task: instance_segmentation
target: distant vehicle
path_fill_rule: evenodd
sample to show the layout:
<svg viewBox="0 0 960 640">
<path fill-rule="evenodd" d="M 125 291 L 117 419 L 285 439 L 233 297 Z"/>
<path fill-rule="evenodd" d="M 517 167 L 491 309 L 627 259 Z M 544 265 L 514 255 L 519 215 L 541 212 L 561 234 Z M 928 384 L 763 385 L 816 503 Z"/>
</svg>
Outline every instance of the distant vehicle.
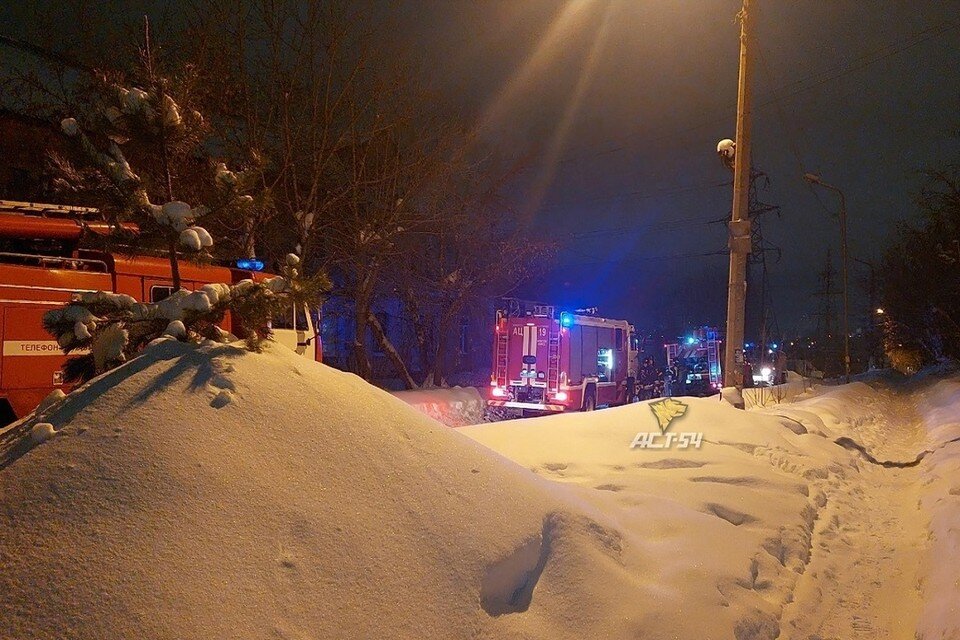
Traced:
<svg viewBox="0 0 960 640">
<path fill-rule="evenodd" d="M 497 312 L 495 328 L 493 370 L 491 376 L 489 405 L 533 414 L 574 410 L 592 411 L 599 406 L 630 402 L 634 398 L 637 367 L 637 351 L 633 328 L 627 321 L 566 312 L 558 313 L 554 306 L 524 303 Z"/>
<path fill-rule="evenodd" d="M 680 395 L 711 395 L 719 392 L 722 386 L 722 375 L 721 364 L 722 342 L 719 331 L 711 327 L 702 327 L 693 331 L 680 342 L 665 345 L 667 366 L 680 372 Z"/>
<path fill-rule="evenodd" d="M 61 368 L 66 358 L 55 340 L 44 331 L 41 321 L 44 312 L 65 304 L 75 293 L 103 291 L 127 294 L 141 302 L 158 302 L 173 292 L 169 262 L 164 258 L 126 255 L 80 249 L 77 245 L 83 234 L 105 235 L 110 229 L 95 209 L 0 201 L 0 381 L 0 427 L 28 414 L 52 390 L 65 387 Z M 305 309 L 291 309 L 272 323 L 277 341 L 308 357 L 321 361 L 322 351 L 314 314 Z M 268 275 L 249 270 L 263 265 L 238 263 L 246 269 L 217 266 L 198 266 L 183 260 L 180 264 L 182 286 L 192 291 L 210 283 L 235 283 L 245 278 L 262 279 Z M 223 322 L 223 329 L 233 330 L 229 315 Z"/>
</svg>

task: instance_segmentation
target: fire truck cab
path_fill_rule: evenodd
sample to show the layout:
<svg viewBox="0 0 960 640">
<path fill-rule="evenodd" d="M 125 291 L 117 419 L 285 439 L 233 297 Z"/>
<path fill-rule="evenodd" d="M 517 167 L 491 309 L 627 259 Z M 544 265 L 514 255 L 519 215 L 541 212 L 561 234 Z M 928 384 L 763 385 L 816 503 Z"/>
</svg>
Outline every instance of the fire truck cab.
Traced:
<svg viewBox="0 0 960 640">
<path fill-rule="evenodd" d="M 165 258 L 146 256 L 131 257 L 102 251 L 93 251 L 76 248 L 82 234 L 107 232 L 106 225 L 97 221 L 96 209 L 0 201 L 0 402 L 0 426 L 26 415 L 52 390 L 65 387 L 61 368 L 66 358 L 55 340 L 44 331 L 41 321 L 44 313 L 69 301 L 75 293 L 104 291 L 127 294 L 140 302 L 158 302 L 173 292 L 169 263 Z M 321 361 L 322 353 L 316 324 L 317 312 L 290 309 L 289 318 L 277 318 L 274 323 L 275 339 L 303 355 Z M 199 266 L 182 260 L 180 267 L 182 287 L 193 290 L 210 283 L 236 283 L 245 278 L 262 279 L 265 274 L 230 267 L 209 265 Z M 228 316 L 223 323 L 223 329 L 234 330 Z"/>
<path fill-rule="evenodd" d="M 570 410 L 592 410 L 599 406 L 630 402 L 633 398 L 638 360 L 633 328 L 627 321 L 563 312 L 558 314 L 554 306 L 533 304 L 497 311 L 489 405 L 533 413 L 558 412 Z"/>
</svg>

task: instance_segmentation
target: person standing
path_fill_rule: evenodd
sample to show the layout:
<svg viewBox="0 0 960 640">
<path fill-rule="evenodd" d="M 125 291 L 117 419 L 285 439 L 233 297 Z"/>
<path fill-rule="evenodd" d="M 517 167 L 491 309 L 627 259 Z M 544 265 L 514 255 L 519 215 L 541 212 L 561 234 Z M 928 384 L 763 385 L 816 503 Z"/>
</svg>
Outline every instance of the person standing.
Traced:
<svg viewBox="0 0 960 640">
<path fill-rule="evenodd" d="M 666 378 L 665 369 L 656 369 L 656 376 L 654 384 L 653 397 L 656 398 L 665 397 Z"/>
<path fill-rule="evenodd" d="M 640 400 L 648 400 L 653 398 L 653 392 L 657 374 L 652 357 L 649 356 L 644 359 L 638 375 L 640 390 Z"/>
<path fill-rule="evenodd" d="M 672 364 L 666 368 L 665 373 L 664 395 L 667 397 L 682 395 L 680 365 L 675 359 Z"/>
<path fill-rule="evenodd" d="M 778 351 L 775 362 L 776 380 L 776 384 L 785 384 L 787 381 L 787 359 L 786 354 L 782 349 Z"/>
</svg>

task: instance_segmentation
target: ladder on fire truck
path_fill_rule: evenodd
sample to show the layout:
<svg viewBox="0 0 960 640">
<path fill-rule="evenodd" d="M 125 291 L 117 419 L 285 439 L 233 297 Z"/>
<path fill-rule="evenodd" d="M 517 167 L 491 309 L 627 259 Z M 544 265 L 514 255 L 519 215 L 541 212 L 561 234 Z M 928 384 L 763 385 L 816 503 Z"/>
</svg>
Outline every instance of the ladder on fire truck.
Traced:
<svg viewBox="0 0 960 640">
<path fill-rule="evenodd" d="M 720 362 L 719 341 L 715 339 L 707 339 L 708 374 L 711 383 L 718 384 L 721 382 L 720 375 Z"/>
<path fill-rule="evenodd" d="M 65 218 L 85 220 L 106 221 L 101 212 L 96 208 L 57 204 L 46 204 L 6 200 L 0 199 L 0 212 L 10 214 L 35 217 L 54 218 Z"/>
<path fill-rule="evenodd" d="M 548 328 L 548 357 L 546 377 L 546 384 L 548 392 L 555 393 L 559 390 L 560 356 L 560 335 L 559 326 L 555 332 L 552 321 Z M 535 316 L 548 318 L 553 321 L 558 321 L 555 305 L 535 304 L 533 308 L 533 315 Z"/>
<path fill-rule="evenodd" d="M 549 392 L 556 393 L 559 389 L 560 351 L 560 331 L 554 332 L 552 325 L 548 332 L 548 357 L 547 380 L 547 388 Z"/>
<path fill-rule="evenodd" d="M 501 310 L 497 310 L 496 315 L 495 337 L 496 343 L 494 370 L 494 381 L 496 385 L 501 388 L 506 387 L 507 383 L 507 371 L 509 344 L 509 333 L 503 321 L 506 317 L 506 313 Z"/>
</svg>

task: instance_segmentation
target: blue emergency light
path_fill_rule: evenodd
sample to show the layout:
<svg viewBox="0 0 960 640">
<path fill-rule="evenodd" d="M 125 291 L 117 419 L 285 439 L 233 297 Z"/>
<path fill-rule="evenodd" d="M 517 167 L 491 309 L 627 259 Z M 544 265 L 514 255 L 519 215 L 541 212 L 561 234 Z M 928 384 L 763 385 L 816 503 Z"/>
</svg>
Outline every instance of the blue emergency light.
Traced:
<svg viewBox="0 0 960 640">
<path fill-rule="evenodd" d="M 265 266 L 264 262 L 258 259 L 252 258 L 250 259 L 238 259 L 236 262 L 236 268 L 247 271 L 254 271 L 258 272 L 263 270 Z"/>
<path fill-rule="evenodd" d="M 574 317 L 572 313 L 566 312 L 562 312 L 560 318 L 560 323 L 562 327 L 567 328 L 574 326 Z"/>
</svg>

